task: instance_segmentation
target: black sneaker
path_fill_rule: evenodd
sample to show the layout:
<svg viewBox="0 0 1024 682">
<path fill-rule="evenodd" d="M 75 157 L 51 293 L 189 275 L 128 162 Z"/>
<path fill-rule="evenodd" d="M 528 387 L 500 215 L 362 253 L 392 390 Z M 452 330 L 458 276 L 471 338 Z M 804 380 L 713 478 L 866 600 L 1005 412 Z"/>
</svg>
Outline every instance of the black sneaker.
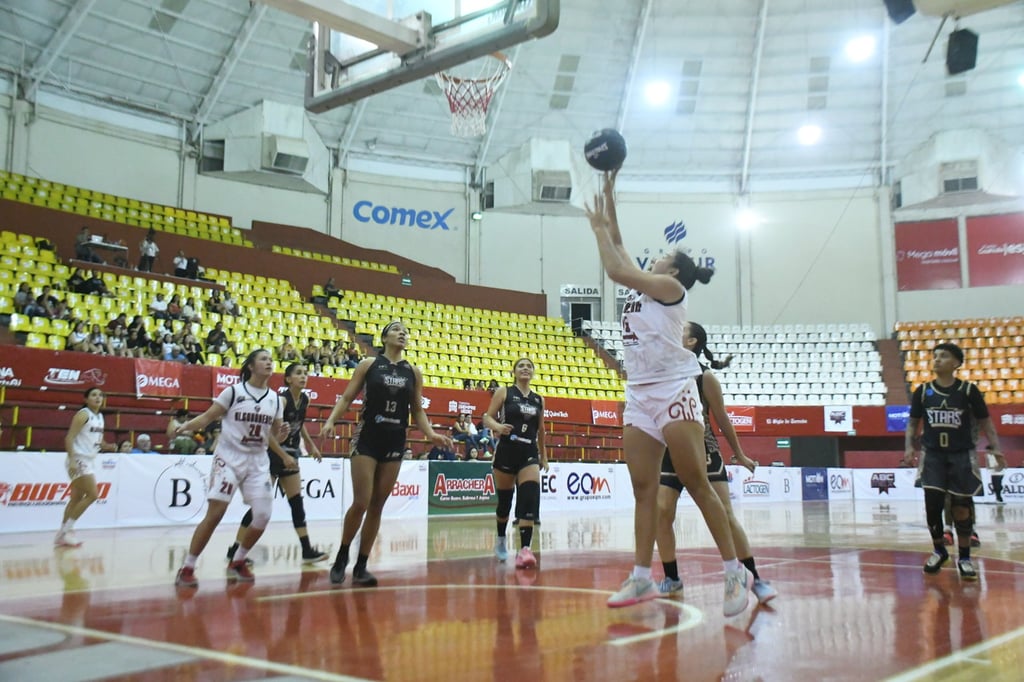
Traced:
<svg viewBox="0 0 1024 682">
<path fill-rule="evenodd" d="M 229 564 L 234 561 L 234 557 L 240 545 L 237 542 L 232 544 L 229 548 L 227 552 L 227 559 Z M 252 568 L 254 565 L 254 560 L 246 556 L 245 564 L 248 568 Z"/>
<path fill-rule="evenodd" d="M 311 564 L 326 560 L 328 558 L 327 554 L 314 548 L 310 552 L 303 551 L 302 558 L 302 562 L 305 564 Z"/>
<path fill-rule="evenodd" d="M 923 568 L 923 571 L 928 574 L 934 574 L 939 572 L 944 564 L 950 559 L 948 553 L 940 554 L 936 552 L 930 555 Z"/>
<path fill-rule="evenodd" d="M 364 568 L 361 570 L 353 573 L 353 585 L 363 587 L 374 587 L 378 585 L 378 580 Z"/>
<path fill-rule="evenodd" d="M 978 575 L 971 559 L 969 558 L 962 558 L 957 561 L 957 566 L 960 577 L 963 580 L 974 581 L 978 579 Z"/>
<path fill-rule="evenodd" d="M 348 561 L 347 557 L 344 557 L 340 562 L 336 561 L 331 568 L 329 577 L 332 584 L 339 585 L 343 584 L 345 580 L 345 573 Z"/>
</svg>

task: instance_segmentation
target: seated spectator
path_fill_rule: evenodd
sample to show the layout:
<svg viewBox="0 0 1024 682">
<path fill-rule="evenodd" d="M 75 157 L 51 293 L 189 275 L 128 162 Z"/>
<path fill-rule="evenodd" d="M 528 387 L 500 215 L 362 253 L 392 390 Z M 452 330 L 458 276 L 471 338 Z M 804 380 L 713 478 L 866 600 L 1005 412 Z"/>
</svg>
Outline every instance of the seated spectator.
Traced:
<svg viewBox="0 0 1024 682">
<path fill-rule="evenodd" d="M 19 286 L 14 298 L 13 303 L 16 312 L 26 314 L 26 309 L 30 304 L 35 306 L 35 298 L 31 289 L 27 282 L 21 282 Z"/>
<path fill-rule="evenodd" d="M 233 345 L 228 339 L 224 331 L 222 322 L 218 321 L 209 333 L 207 337 L 205 346 L 207 352 L 216 353 L 222 355 L 229 353 L 234 354 L 234 349 Z"/>
<path fill-rule="evenodd" d="M 412 449 L 407 447 L 403 452 L 403 460 L 409 460 L 416 459 Z"/>
<path fill-rule="evenodd" d="M 117 452 L 123 454 L 127 454 L 132 452 L 132 445 L 130 440 L 126 439 L 121 441 L 118 445 Z"/>
<path fill-rule="evenodd" d="M 92 272 L 87 280 L 83 283 L 83 293 L 96 295 L 106 297 L 113 297 L 113 294 L 107 288 L 103 280 L 98 272 Z"/>
<path fill-rule="evenodd" d="M 182 309 L 179 295 L 175 293 L 167 303 L 167 315 L 170 319 L 177 320 L 182 318 Z"/>
<path fill-rule="evenodd" d="M 477 380 L 475 388 L 478 390 L 486 390 L 485 384 L 484 384 L 483 380 Z"/>
<path fill-rule="evenodd" d="M 163 319 L 154 332 L 154 337 L 161 341 L 164 334 L 170 334 L 174 338 L 178 338 L 173 329 L 173 325 L 170 319 Z"/>
<path fill-rule="evenodd" d="M 134 351 L 128 347 L 127 340 L 127 327 L 115 327 L 113 331 L 108 334 L 108 345 L 110 349 L 110 354 L 116 357 L 134 357 Z"/>
<path fill-rule="evenodd" d="M 185 408 L 181 408 L 176 411 L 175 415 L 171 417 L 166 430 L 166 434 L 168 439 L 168 453 L 186 454 L 190 455 L 195 453 L 197 446 L 197 441 L 193 438 L 194 432 L 190 432 L 181 434 L 176 434 L 177 428 L 185 424 L 189 419 L 189 411 Z"/>
<path fill-rule="evenodd" d="M 183 335 L 180 342 L 181 349 L 190 364 L 201 364 L 205 361 L 202 353 L 202 349 L 196 337 L 190 332 Z"/>
<path fill-rule="evenodd" d="M 211 311 L 220 314 L 224 314 L 223 303 L 218 290 L 214 289 L 211 294 L 206 306 L 207 311 Z"/>
<path fill-rule="evenodd" d="M 70 274 L 66 284 L 68 290 L 77 293 L 87 293 L 83 290 L 86 279 L 83 275 L 82 271 L 76 268 Z"/>
<path fill-rule="evenodd" d="M 82 352 L 95 352 L 89 342 L 89 335 L 84 322 L 78 321 L 74 326 L 67 338 L 66 345 L 66 349 Z"/>
<path fill-rule="evenodd" d="M 164 334 L 162 340 L 161 354 L 163 360 L 176 362 L 187 363 L 188 360 L 180 345 L 175 343 L 171 334 Z"/>
<path fill-rule="evenodd" d="M 136 440 L 136 446 L 130 452 L 134 454 L 156 454 L 152 447 L 151 437 L 147 434 L 139 434 Z"/>
<path fill-rule="evenodd" d="M 492 394 L 500 387 L 497 381 L 492 378 L 488 384 L 487 391 Z"/>
<path fill-rule="evenodd" d="M 108 355 L 113 353 L 110 347 L 108 338 L 103 332 L 99 324 L 93 324 L 90 332 L 89 343 L 95 348 L 92 352 L 99 354 Z"/>
<path fill-rule="evenodd" d="M 355 343 L 350 341 L 345 351 L 344 365 L 346 368 L 353 369 L 357 366 L 362 359 L 362 355 L 358 347 Z"/>
<path fill-rule="evenodd" d="M 122 328 L 127 330 L 128 325 L 126 315 L 125 313 L 121 313 L 116 317 L 110 320 L 107 325 L 107 329 L 108 333 L 111 333 L 118 328 Z"/>
<path fill-rule="evenodd" d="M 470 417 L 467 421 L 467 428 L 471 437 L 474 438 L 479 445 L 482 452 L 487 452 L 493 450 L 493 445 L 490 430 L 482 426 L 483 422 L 481 420 L 479 428 Z"/>
<path fill-rule="evenodd" d="M 221 423 L 219 420 L 213 422 L 207 426 L 205 433 L 204 444 L 205 451 L 212 454 L 215 450 L 218 443 L 221 432 Z M 199 454 L 198 449 L 196 454 Z"/>
<path fill-rule="evenodd" d="M 292 343 L 290 336 L 286 335 L 281 345 L 278 349 L 278 360 L 283 363 L 288 363 L 298 361 L 299 357 L 299 354 Z"/>
<path fill-rule="evenodd" d="M 184 251 L 179 249 L 173 261 L 174 271 L 174 276 L 183 278 L 187 277 L 188 271 L 188 260 L 185 256 Z"/>
<path fill-rule="evenodd" d="M 441 445 L 434 445 L 428 454 L 427 459 L 432 460 L 436 460 L 455 461 L 459 459 L 455 452 Z"/>
<path fill-rule="evenodd" d="M 231 293 L 226 291 L 222 303 L 222 307 L 223 313 L 228 315 L 237 316 L 240 314 L 240 309 L 236 300 L 232 298 Z"/>
<path fill-rule="evenodd" d="M 463 379 L 463 390 L 471 390 L 473 387 L 473 383 L 471 379 L 467 378 Z"/>
<path fill-rule="evenodd" d="M 72 312 L 65 301 L 59 301 L 51 312 L 51 319 L 57 319 L 70 321 L 72 318 Z"/>
<path fill-rule="evenodd" d="M 168 319 L 168 302 L 164 300 L 164 295 L 162 292 L 158 292 L 154 301 L 149 304 L 149 310 L 150 314 L 153 318 L 163 320 Z"/>
<path fill-rule="evenodd" d="M 452 440 L 465 443 L 467 451 L 472 448 L 480 449 L 481 445 L 478 437 L 471 432 L 476 429 L 466 413 L 460 413 L 453 425 L 453 431 Z"/>
<path fill-rule="evenodd" d="M 181 309 L 181 319 L 188 322 L 194 322 L 198 323 L 201 322 L 201 316 L 196 306 L 195 299 L 189 296 Z"/>
<path fill-rule="evenodd" d="M 326 283 L 323 287 L 324 294 L 329 301 L 331 297 L 340 298 L 340 290 L 336 285 L 333 277 L 329 277 Z"/>
<path fill-rule="evenodd" d="M 319 364 L 321 361 L 322 350 L 315 338 L 311 337 L 302 352 L 302 357 L 307 363 L 314 364 Z"/>
<path fill-rule="evenodd" d="M 88 226 L 83 226 L 76 238 L 75 249 L 75 256 L 77 259 L 100 264 L 106 263 L 95 254 L 91 246 L 92 242 L 92 238 Z"/>
</svg>

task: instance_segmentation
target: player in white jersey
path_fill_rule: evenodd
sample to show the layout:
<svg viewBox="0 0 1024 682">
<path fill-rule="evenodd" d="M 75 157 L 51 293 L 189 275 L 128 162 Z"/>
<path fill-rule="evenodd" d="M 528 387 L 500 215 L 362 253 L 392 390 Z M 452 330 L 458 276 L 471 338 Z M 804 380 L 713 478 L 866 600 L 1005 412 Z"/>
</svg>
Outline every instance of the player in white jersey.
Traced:
<svg viewBox="0 0 1024 682">
<path fill-rule="evenodd" d="M 647 273 L 637 267 L 623 245 L 616 214 L 613 173 L 605 175 L 603 188 L 587 209 L 604 268 L 612 280 L 632 289 L 623 308 L 622 329 L 625 367 L 627 375 L 626 402 L 623 417 L 623 445 L 634 494 L 635 565 L 631 575 L 608 601 L 610 607 L 626 606 L 660 597 L 658 587 L 651 578 L 651 563 L 658 520 L 657 498 L 663 454 L 667 446 L 675 470 L 701 511 L 723 559 L 725 574 L 725 616 L 733 616 L 746 609 L 752 576 L 737 558 L 726 511 L 707 479 L 702 408 L 696 380 L 702 371 L 695 355 L 683 346 L 688 291 L 699 281 L 707 284 L 714 271 L 696 265 L 688 255 L 679 251 L 656 259 Z"/>
<path fill-rule="evenodd" d="M 253 518 L 247 532 L 227 570 L 228 579 L 249 582 L 255 580 L 246 563 L 246 556 L 261 536 L 270 520 L 272 508 L 272 491 L 267 450 L 269 441 L 277 442 L 288 434 L 289 427 L 283 420 L 283 403 L 279 394 L 269 388 L 268 382 L 273 370 L 273 359 L 266 349 L 258 349 L 248 354 L 240 373 L 240 382 L 222 391 L 207 411 L 179 426 L 178 433 L 202 430 L 212 421 L 221 420 L 222 430 L 212 465 L 207 497 L 208 505 L 207 513 L 194 532 L 184 564 L 178 572 L 175 585 L 192 588 L 199 586 L 194 571 L 198 556 L 208 543 L 221 520 L 236 490 L 241 490 L 243 500 L 251 509 Z"/>
<path fill-rule="evenodd" d="M 95 458 L 102 451 L 113 451 L 116 447 L 103 441 L 105 421 L 101 411 L 105 396 L 100 388 L 94 387 L 85 391 L 85 406 L 75 415 L 65 438 L 65 447 L 67 452 L 66 467 L 70 481 L 71 492 L 63 515 L 63 521 L 54 541 L 56 547 L 77 547 L 82 544 L 75 539 L 73 532 L 74 523 L 99 496 L 94 471 Z"/>
</svg>

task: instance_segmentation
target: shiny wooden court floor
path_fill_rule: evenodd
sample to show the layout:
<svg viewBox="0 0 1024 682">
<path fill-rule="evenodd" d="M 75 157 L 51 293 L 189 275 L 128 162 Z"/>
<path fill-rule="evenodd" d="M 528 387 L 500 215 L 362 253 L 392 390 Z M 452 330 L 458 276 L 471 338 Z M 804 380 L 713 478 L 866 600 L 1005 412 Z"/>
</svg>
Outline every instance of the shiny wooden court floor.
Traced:
<svg viewBox="0 0 1024 682">
<path fill-rule="evenodd" d="M 738 512 L 755 546 L 759 569 L 780 591 L 777 600 L 727 620 L 721 616 L 721 563 L 695 510 L 682 511 L 678 531 L 685 597 L 611 611 L 604 602 L 631 568 L 631 515 L 544 518 L 537 541 L 541 568 L 527 573 L 496 562 L 491 555 L 493 523 L 487 518 L 386 522 L 370 565 L 382 583 L 376 589 L 331 588 L 325 568 L 302 568 L 290 525 L 275 523 L 255 553 L 256 584 L 232 585 L 223 578 L 224 552 L 232 531 L 221 529 L 199 564 L 200 589 L 178 592 L 171 584 L 192 529 L 186 528 L 81 531 L 82 549 L 54 551 L 49 534 L 0 534 L 0 680 L 309 680 L 816 680 L 1024 680 L 1024 506 L 979 506 L 978 583 L 961 583 L 953 567 L 929 577 L 920 571 L 929 549 L 918 502 L 745 504 Z M 318 523 L 309 529 L 314 541 L 334 552 L 339 531 L 335 524 Z"/>
</svg>

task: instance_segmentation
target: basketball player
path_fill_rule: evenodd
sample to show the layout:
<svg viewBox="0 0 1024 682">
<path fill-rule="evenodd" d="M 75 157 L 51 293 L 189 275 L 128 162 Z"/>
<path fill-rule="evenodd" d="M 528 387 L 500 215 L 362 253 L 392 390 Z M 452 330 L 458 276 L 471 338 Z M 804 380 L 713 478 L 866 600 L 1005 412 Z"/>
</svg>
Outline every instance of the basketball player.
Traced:
<svg viewBox="0 0 1024 682">
<path fill-rule="evenodd" d="M 962 580 L 978 580 L 977 571 L 969 556 L 975 515 L 973 497 L 983 489 L 975 451 L 979 429 L 984 431 L 994 457 L 1005 466 L 1005 461 L 982 394 L 974 384 L 957 378 L 954 374 L 964 361 L 963 349 L 953 343 L 938 343 L 933 350 L 934 381 L 918 386 L 911 398 L 910 416 L 905 436 L 905 464 L 912 464 L 915 454 L 914 439 L 923 420 L 921 440 L 923 451 L 919 465 L 921 484 L 924 489 L 926 517 L 934 548 L 923 569 L 926 574 L 936 574 L 950 558 L 943 541 L 943 509 L 946 496 L 950 495 L 959 553 L 957 567 Z"/>
<path fill-rule="evenodd" d="M 378 532 L 383 508 L 391 493 L 400 471 L 410 414 L 427 439 L 437 445 L 452 448 L 451 439 L 434 432 L 422 406 L 422 376 L 419 368 L 409 363 L 403 356 L 407 341 L 407 330 L 401 321 L 391 321 L 381 332 L 383 352 L 376 356 L 363 359 L 354 370 L 345 391 L 322 426 L 321 436 L 333 437 L 335 421 L 343 415 L 357 396 L 365 389 L 364 403 L 352 442 L 351 470 L 353 501 L 344 518 L 340 548 L 330 572 L 330 579 L 333 584 L 343 584 L 349 557 L 350 545 L 361 526 L 360 548 L 353 571 L 353 584 L 366 587 L 377 586 L 377 580 L 366 568 L 368 557 Z"/>
<path fill-rule="evenodd" d="M 104 401 L 104 393 L 97 386 L 84 391 L 85 404 L 73 418 L 65 439 L 65 446 L 67 454 L 66 464 L 71 490 L 63 515 L 63 521 L 54 541 L 54 546 L 69 548 L 80 547 L 81 543 L 75 537 L 73 531 L 74 524 L 99 496 L 94 471 L 95 458 L 101 451 L 114 451 L 115 445 L 103 442 L 105 420 L 100 411 Z"/>
<path fill-rule="evenodd" d="M 727 412 L 719 381 L 711 369 L 722 369 L 730 365 L 731 355 L 718 362 L 707 345 L 706 329 L 692 321 L 686 323 L 682 344 L 698 357 L 702 355 L 709 361 L 710 367 L 701 364 L 702 374 L 695 379 L 703 407 L 704 435 L 708 479 L 726 512 L 733 541 L 741 561 L 754 577 L 753 591 L 759 603 L 764 604 L 777 596 L 777 591 L 768 583 L 760 579 L 745 531 L 734 514 L 730 499 L 728 477 L 718 441 L 711 425 L 710 416 L 714 418 L 733 451 L 737 462 L 753 473 L 758 464 L 745 455 Z M 659 586 L 659 591 L 666 596 L 680 594 L 684 587 L 679 577 L 675 551 L 676 539 L 673 527 L 678 502 L 683 486 L 673 467 L 671 458 L 666 450 L 662 462 L 661 485 L 658 492 L 659 524 L 657 539 L 658 550 L 665 570 L 665 577 Z"/>
<path fill-rule="evenodd" d="M 287 499 L 290 508 L 293 525 L 301 543 L 303 563 L 310 564 L 325 560 L 327 555 L 313 547 L 309 539 L 303 502 L 301 480 L 297 458 L 300 453 L 300 438 L 305 444 L 309 455 L 319 462 L 323 458 L 305 426 L 306 413 L 310 399 L 303 391 L 307 385 L 308 374 L 306 366 L 300 363 L 290 363 L 285 370 L 285 382 L 283 418 L 289 429 L 289 435 L 279 444 L 271 439 L 267 453 L 270 461 L 270 475 Z M 253 515 L 250 508 L 243 518 L 234 543 L 228 548 L 227 557 L 231 562 L 252 521 Z"/>
<path fill-rule="evenodd" d="M 527 569 L 536 568 L 537 561 L 531 549 L 534 524 L 538 516 L 540 497 L 540 469 L 549 470 L 544 444 L 544 402 L 542 397 L 531 390 L 530 383 L 534 374 L 534 363 L 528 358 L 520 358 L 514 363 L 513 373 L 515 382 L 512 386 L 496 388 L 489 406 L 483 417 L 484 425 L 499 437 L 492 467 L 498 501 L 496 511 L 497 535 L 494 554 L 501 563 L 508 559 L 506 531 L 514 493 L 517 501 L 516 515 L 521 546 L 515 560 L 516 568 Z"/>
<path fill-rule="evenodd" d="M 624 450 L 634 493 L 635 564 L 631 575 L 608 601 L 610 607 L 624 607 L 661 596 L 651 577 L 651 562 L 658 523 L 657 499 L 662 456 L 667 446 L 675 470 L 700 509 L 722 556 L 725 573 L 725 617 L 739 614 L 746 608 L 752 576 L 737 559 L 726 511 L 707 478 L 703 436 L 704 426 L 696 378 L 702 373 L 695 354 L 682 345 L 689 289 L 697 282 L 708 283 L 714 271 L 696 265 L 688 255 L 677 251 L 656 259 L 648 272 L 639 269 L 623 246 L 615 209 L 614 186 L 616 172 L 604 175 L 604 186 L 587 211 L 605 271 L 612 280 L 631 289 L 622 312 L 622 333 L 627 379 L 623 434 Z"/>
<path fill-rule="evenodd" d="M 283 401 L 279 394 L 269 388 L 268 383 L 273 371 L 273 358 L 266 349 L 257 349 L 248 354 L 243 364 L 238 383 L 223 390 L 203 414 L 188 420 L 176 428 L 177 435 L 204 429 L 212 421 L 221 420 L 222 432 L 212 461 L 206 515 L 195 529 L 184 564 L 178 572 L 175 583 L 177 587 L 196 588 L 198 584 L 194 571 L 198 557 L 208 543 L 237 489 L 252 512 L 252 520 L 227 570 L 228 579 L 243 582 L 254 582 L 254 577 L 246 562 L 247 554 L 260 538 L 270 520 L 272 511 L 272 494 L 269 459 L 266 454 L 269 442 L 284 438 L 289 434 L 289 425 L 283 421 Z"/>
</svg>

